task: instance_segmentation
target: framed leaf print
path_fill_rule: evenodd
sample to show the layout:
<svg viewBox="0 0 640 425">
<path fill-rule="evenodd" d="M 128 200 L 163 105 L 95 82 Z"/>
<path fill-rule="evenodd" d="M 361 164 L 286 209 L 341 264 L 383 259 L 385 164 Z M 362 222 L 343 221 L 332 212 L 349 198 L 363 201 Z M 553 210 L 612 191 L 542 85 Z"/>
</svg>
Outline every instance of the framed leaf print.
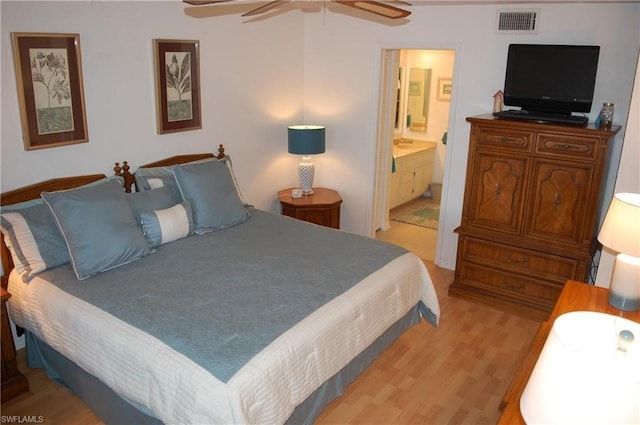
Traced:
<svg viewBox="0 0 640 425">
<path fill-rule="evenodd" d="M 17 33 L 12 33 L 13 51 L 24 145 L 25 151 L 88 142 L 88 134 L 85 107 L 79 34 L 37 33 Z"/>
<path fill-rule="evenodd" d="M 199 65 L 199 40 L 176 40 L 154 39 L 154 55 L 156 84 L 157 128 L 159 134 L 191 130 L 202 128 L 201 121 L 200 94 Z"/>
</svg>

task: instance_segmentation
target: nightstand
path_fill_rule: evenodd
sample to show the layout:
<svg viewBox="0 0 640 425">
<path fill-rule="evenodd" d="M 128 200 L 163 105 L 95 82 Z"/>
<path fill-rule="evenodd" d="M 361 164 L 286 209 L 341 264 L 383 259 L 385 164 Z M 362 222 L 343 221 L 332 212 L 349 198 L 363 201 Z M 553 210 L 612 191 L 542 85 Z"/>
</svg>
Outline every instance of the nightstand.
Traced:
<svg viewBox="0 0 640 425">
<path fill-rule="evenodd" d="M 1 401 L 4 402 L 24 392 L 28 391 L 29 387 L 27 379 L 20 373 L 17 367 L 16 352 L 6 307 L 6 301 L 12 296 L 3 288 L 1 288 L 1 362 L 2 366 L 1 373 Z"/>
<path fill-rule="evenodd" d="M 293 198 L 291 194 L 293 188 L 278 191 L 279 200 L 282 207 L 282 214 L 291 217 L 301 220 L 337 229 L 340 229 L 340 207 L 342 199 L 336 190 L 324 188 L 313 188 L 314 192 L 312 195 L 304 196 L 297 198 Z"/>
<path fill-rule="evenodd" d="M 523 392 L 556 318 L 565 313 L 575 311 L 591 311 L 604 313 L 625 318 L 640 323 L 640 312 L 627 312 L 616 309 L 608 304 L 608 289 L 574 281 L 568 281 L 565 285 L 548 320 L 540 325 L 529 350 L 522 362 L 510 386 L 505 394 L 501 405 L 502 415 L 498 423 L 500 425 L 513 425 L 525 423 L 520 411 L 520 398 Z"/>
</svg>

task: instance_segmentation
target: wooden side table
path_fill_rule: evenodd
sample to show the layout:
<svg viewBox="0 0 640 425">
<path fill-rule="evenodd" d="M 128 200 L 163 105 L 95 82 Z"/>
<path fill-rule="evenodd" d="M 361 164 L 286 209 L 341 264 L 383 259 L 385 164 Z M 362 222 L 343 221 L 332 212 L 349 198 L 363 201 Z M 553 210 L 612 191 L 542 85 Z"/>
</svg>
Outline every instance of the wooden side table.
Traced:
<svg viewBox="0 0 640 425">
<path fill-rule="evenodd" d="M 621 317 L 640 323 L 640 312 L 627 312 L 616 309 L 608 304 L 608 289 L 570 280 L 566 283 L 548 320 L 541 324 L 535 336 L 529 351 L 523 360 L 516 374 L 501 403 L 501 408 L 503 412 L 498 424 L 503 425 L 525 424 L 520 411 L 520 398 L 523 392 L 552 327 L 554 320 L 559 316 L 565 313 L 575 311 L 591 311 L 604 313 Z"/>
<path fill-rule="evenodd" d="M 4 402 L 24 392 L 29 390 L 28 380 L 18 371 L 16 356 L 16 352 L 12 334 L 6 308 L 6 301 L 12 296 L 3 288 L 1 288 L 1 366 L 1 401 Z"/>
<path fill-rule="evenodd" d="M 292 188 L 279 191 L 278 194 L 282 209 L 282 214 L 291 217 L 305 221 L 337 229 L 340 229 L 340 207 L 342 199 L 336 190 L 324 188 L 313 188 L 314 192 L 312 195 L 304 196 L 300 198 L 293 198 L 291 194 Z"/>
</svg>

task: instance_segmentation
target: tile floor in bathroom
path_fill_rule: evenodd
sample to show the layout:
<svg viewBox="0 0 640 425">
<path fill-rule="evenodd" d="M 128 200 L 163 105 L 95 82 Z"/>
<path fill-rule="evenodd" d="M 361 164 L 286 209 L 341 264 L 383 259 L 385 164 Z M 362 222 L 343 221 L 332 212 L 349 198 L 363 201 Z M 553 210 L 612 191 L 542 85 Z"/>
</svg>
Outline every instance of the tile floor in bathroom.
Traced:
<svg viewBox="0 0 640 425">
<path fill-rule="evenodd" d="M 390 210 L 389 215 L 391 227 L 384 231 L 378 230 L 376 233 L 376 239 L 381 240 L 401 246 L 413 252 L 422 259 L 433 262 L 435 258 L 435 253 L 437 237 L 437 230 L 409 224 L 393 221 L 393 218 L 408 211 L 418 208 L 430 198 L 421 197 Z"/>
</svg>

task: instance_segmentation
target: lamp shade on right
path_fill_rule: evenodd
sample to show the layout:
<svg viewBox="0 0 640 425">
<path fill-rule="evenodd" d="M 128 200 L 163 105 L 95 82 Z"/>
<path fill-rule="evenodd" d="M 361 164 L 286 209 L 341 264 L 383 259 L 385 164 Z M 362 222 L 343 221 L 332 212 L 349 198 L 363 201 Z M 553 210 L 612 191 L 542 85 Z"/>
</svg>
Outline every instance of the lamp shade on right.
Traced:
<svg viewBox="0 0 640 425">
<path fill-rule="evenodd" d="M 606 215 L 601 229 L 598 235 L 598 240 L 606 247 L 618 253 L 616 258 L 610 283 L 609 304 L 623 311 L 640 311 L 640 194 L 630 193 L 619 193 L 614 196 Z"/>
<path fill-rule="evenodd" d="M 636 257 L 640 257 L 640 194 L 632 193 L 618 193 L 613 198 L 598 236 L 598 240 L 605 246 L 614 251 Z"/>
</svg>

